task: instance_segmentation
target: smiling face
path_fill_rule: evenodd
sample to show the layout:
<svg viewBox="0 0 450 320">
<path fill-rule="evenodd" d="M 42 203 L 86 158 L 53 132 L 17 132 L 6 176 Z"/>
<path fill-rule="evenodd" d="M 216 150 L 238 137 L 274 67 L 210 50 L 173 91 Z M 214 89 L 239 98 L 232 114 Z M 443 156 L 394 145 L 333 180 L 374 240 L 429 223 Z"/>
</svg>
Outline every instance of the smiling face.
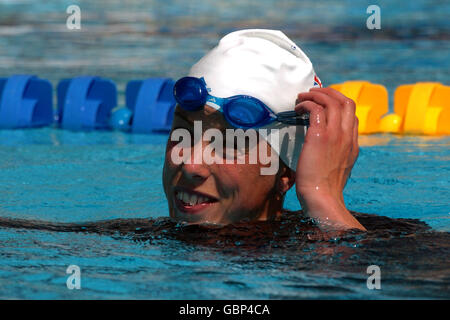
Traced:
<svg viewBox="0 0 450 320">
<path fill-rule="evenodd" d="M 280 214 L 282 209 L 283 195 L 293 184 L 293 173 L 286 166 L 282 165 L 276 175 L 261 175 L 261 168 L 270 165 L 252 164 L 248 160 L 248 154 L 242 155 L 246 158 L 245 164 L 220 164 L 216 163 L 207 164 L 203 161 L 196 165 L 193 160 L 188 163 L 175 164 L 171 156 L 173 148 L 180 142 L 173 141 L 169 138 L 167 145 L 163 175 L 163 184 L 169 207 L 170 215 L 174 219 L 191 223 L 205 223 L 228 224 L 246 219 L 253 220 L 264 220 L 271 219 Z M 172 131 L 181 128 L 188 130 L 194 137 L 194 121 L 201 121 L 203 132 L 211 127 L 224 131 L 229 128 L 233 128 L 225 121 L 221 113 L 208 106 L 194 112 L 188 112 L 177 106 L 174 117 Z M 208 143 L 201 140 L 195 143 L 200 144 L 202 152 Z M 258 146 L 268 143 L 263 139 L 259 139 Z M 270 145 L 266 147 L 271 152 Z M 191 159 L 195 156 L 191 153 Z"/>
</svg>

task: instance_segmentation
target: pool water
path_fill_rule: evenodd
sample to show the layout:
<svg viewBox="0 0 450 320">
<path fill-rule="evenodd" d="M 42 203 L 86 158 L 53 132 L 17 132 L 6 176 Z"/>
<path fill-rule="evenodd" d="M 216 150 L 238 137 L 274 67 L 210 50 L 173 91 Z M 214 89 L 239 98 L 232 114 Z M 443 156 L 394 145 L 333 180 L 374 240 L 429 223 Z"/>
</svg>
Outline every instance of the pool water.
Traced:
<svg viewBox="0 0 450 320">
<path fill-rule="evenodd" d="M 139 231 L 147 224 L 140 222 L 130 233 L 84 232 L 58 232 L 43 230 L 0 228 L 0 298 L 71 298 L 75 299 L 134 298 L 165 299 L 274 298 L 448 298 L 450 237 L 448 180 L 449 176 L 450 138 L 396 137 L 388 134 L 360 137 L 361 152 L 345 192 L 346 205 L 352 210 L 398 218 L 417 218 L 429 224 L 435 231 L 418 229 L 400 233 L 394 226 L 364 236 L 356 235 L 324 241 L 306 241 L 295 236 L 305 234 L 301 227 L 290 235 L 277 241 L 278 228 L 263 234 L 252 227 L 244 226 L 237 239 L 235 229 L 221 232 L 200 230 L 185 233 L 166 221 L 164 227 Z M 0 191 L 3 195 L 0 217 L 7 218 L 48 221 L 52 223 L 91 222 L 121 218 L 155 218 L 167 216 L 167 206 L 161 185 L 161 175 L 166 135 L 134 135 L 117 132 L 78 133 L 49 128 L 31 130 L 1 131 L 0 136 Z M 67 290 L 65 269 L 71 264 L 79 265 L 82 273 L 82 290 Z M 368 290 L 366 268 L 374 263 L 382 269 L 382 290 Z M 285 208 L 294 210 L 299 209 L 294 192 L 289 192 Z"/>
<path fill-rule="evenodd" d="M 140 135 L 106 131 L 74 132 L 50 128 L 25 130 L 0 130 L 0 219 L 48 221 L 41 230 L 22 228 L 0 228 L 0 298 L 59 299 L 228 299 L 343 298 L 377 299 L 384 298 L 449 298 L 450 209 L 450 137 L 431 137 L 380 135 L 360 136 L 360 154 L 344 193 L 349 210 L 394 218 L 419 219 L 432 228 L 410 220 L 393 221 L 361 216 L 374 229 L 365 235 L 356 232 L 330 239 L 320 239 L 299 216 L 275 225 L 242 225 L 216 230 L 178 226 L 164 219 L 169 213 L 160 180 L 167 134 Z M 367 1 L 301 1 L 277 1 L 277 10 L 272 10 L 274 1 L 205 2 L 195 0 L 183 5 L 175 1 L 79 1 L 84 21 L 82 32 L 70 32 L 65 29 L 65 9 L 72 1 L 0 1 L 0 77 L 21 73 L 32 73 L 51 80 L 55 87 L 60 79 L 88 73 L 110 78 L 118 84 L 121 105 L 128 80 L 162 76 L 177 78 L 186 74 L 190 66 L 224 34 L 237 28 L 262 27 L 283 29 L 310 57 L 325 85 L 351 79 L 362 79 L 384 84 L 389 90 L 391 99 L 397 85 L 428 80 L 450 84 L 448 4 L 435 1 L 416 1 L 406 8 L 400 0 L 382 6 L 382 29 L 377 35 L 365 28 Z M 73 263 L 81 268 L 82 290 L 68 290 L 66 268 Z M 368 266 L 373 264 L 381 267 L 381 290 L 369 290 L 366 285 Z M 95 222 L 113 219 L 133 219 L 131 225 L 119 220 L 121 227 L 89 229 Z M 301 209 L 292 190 L 286 201 L 286 209 Z M 50 231 L 58 223 L 70 232 Z M 88 226 L 86 230 L 77 228 L 72 223 Z"/>
</svg>

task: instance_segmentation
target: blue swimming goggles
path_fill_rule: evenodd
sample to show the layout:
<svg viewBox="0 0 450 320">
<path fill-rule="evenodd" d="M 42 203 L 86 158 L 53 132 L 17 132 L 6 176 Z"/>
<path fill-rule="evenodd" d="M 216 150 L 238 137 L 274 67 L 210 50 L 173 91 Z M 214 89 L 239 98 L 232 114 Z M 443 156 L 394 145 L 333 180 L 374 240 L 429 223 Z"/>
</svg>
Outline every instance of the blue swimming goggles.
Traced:
<svg viewBox="0 0 450 320">
<path fill-rule="evenodd" d="M 284 123 L 292 125 L 301 125 L 305 126 L 309 125 L 309 114 L 299 114 L 294 111 L 286 111 L 275 114 L 269 107 L 259 100 L 253 97 L 245 95 L 238 95 L 227 98 L 219 98 L 208 94 L 208 90 L 204 78 L 188 77 L 183 77 L 176 82 L 174 86 L 174 96 L 178 104 L 184 109 L 188 111 L 196 111 L 202 109 L 207 102 L 209 102 L 217 106 L 219 111 L 223 113 L 226 119 L 232 126 L 244 129 L 262 127 L 274 121 L 278 121 Z"/>
</svg>

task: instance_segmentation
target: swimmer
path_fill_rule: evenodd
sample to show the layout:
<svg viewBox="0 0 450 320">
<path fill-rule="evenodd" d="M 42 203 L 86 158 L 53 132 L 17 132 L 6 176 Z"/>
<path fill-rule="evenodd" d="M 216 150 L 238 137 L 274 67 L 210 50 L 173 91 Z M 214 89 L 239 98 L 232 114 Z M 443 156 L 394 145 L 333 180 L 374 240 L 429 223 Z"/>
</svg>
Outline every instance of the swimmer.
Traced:
<svg viewBox="0 0 450 320">
<path fill-rule="evenodd" d="M 173 160 L 173 150 L 178 144 L 169 138 L 167 146 L 163 174 L 163 183 L 171 218 L 192 223 L 230 224 L 244 220 L 275 220 L 283 216 L 283 204 L 287 191 L 295 185 L 296 194 L 305 214 L 316 221 L 319 227 L 324 230 L 366 229 L 349 211 L 344 204 L 343 191 L 353 166 L 358 156 L 358 120 L 355 114 L 355 102 L 332 88 L 323 88 L 308 58 L 301 49 L 280 31 L 259 29 L 232 32 L 220 40 L 219 44 L 202 58 L 192 67 L 188 76 L 179 80 L 175 85 L 175 97 L 178 102 L 174 116 L 172 131 L 183 129 L 194 133 L 194 121 L 200 121 L 204 131 L 213 128 L 223 131 L 235 128 L 253 129 L 264 128 L 284 130 L 284 137 L 280 137 L 278 144 L 260 136 L 257 143 L 262 148 L 264 143 L 269 143 L 269 149 L 280 158 L 278 171 L 270 175 L 263 175 L 261 170 L 265 165 L 260 162 L 251 164 L 246 150 L 245 163 L 216 163 L 208 164 L 204 161 L 194 161 L 195 154 L 204 151 L 208 144 L 202 140 L 192 142 L 193 148 L 180 164 Z M 259 118 L 264 109 L 275 115 L 294 112 L 296 117 L 309 112 L 309 128 L 305 131 L 305 126 L 280 119 L 268 121 Z"/>
<path fill-rule="evenodd" d="M 344 202 L 343 191 L 358 155 L 358 120 L 355 114 L 355 102 L 332 88 L 323 88 L 309 59 L 298 46 L 280 31 L 260 29 L 234 31 L 222 38 L 217 46 L 209 52 L 194 65 L 187 76 L 177 81 L 174 92 L 177 101 L 172 128 L 167 144 L 162 179 L 172 221 L 186 223 L 190 225 L 225 225 L 246 222 L 275 222 L 292 213 L 282 207 L 286 194 L 294 186 L 302 211 L 295 213 L 300 217 L 310 218 L 322 232 L 341 232 L 352 229 L 367 231 L 364 227 L 346 207 Z M 203 154 L 208 145 L 203 139 L 190 141 L 191 150 L 182 154 L 182 162 L 173 159 L 180 142 L 173 139 L 174 132 L 194 132 L 196 123 L 201 123 L 203 135 L 209 129 L 216 129 L 220 132 L 240 128 L 246 131 L 263 129 L 279 133 L 278 140 L 273 133 L 257 135 L 256 148 L 268 150 L 269 158 L 278 161 L 277 170 L 270 174 L 262 174 L 271 164 L 258 160 L 255 164 L 250 161 L 250 146 L 240 154 L 244 159 L 243 163 L 227 163 L 195 161 L 196 155 Z M 106 233 L 123 230 L 127 232 L 145 228 L 150 219 L 121 219 L 81 224 L 61 224 L 0 218 L 0 227 L 24 228 L 68 232 L 91 232 Z M 309 114 L 309 127 L 305 121 L 304 114 Z M 232 150 L 235 155 L 239 150 Z"/>
</svg>

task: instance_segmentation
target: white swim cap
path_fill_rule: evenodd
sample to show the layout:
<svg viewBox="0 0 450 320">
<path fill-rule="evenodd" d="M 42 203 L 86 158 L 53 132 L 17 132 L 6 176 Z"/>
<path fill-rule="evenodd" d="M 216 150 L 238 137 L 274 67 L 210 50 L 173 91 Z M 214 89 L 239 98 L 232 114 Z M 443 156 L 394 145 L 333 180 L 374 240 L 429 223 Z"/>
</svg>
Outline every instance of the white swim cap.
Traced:
<svg viewBox="0 0 450 320">
<path fill-rule="evenodd" d="M 189 76 L 204 78 L 211 95 L 223 98 L 239 95 L 249 95 L 260 100 L 276 113 L 294 110 L 296 99 L 299 93 L 308 91 L 315 86 L 321 86 L 320 81 L 315 74 L 312 64 L 309 59 L 299 47 L 280 31 L 260 29 L 248 29 L 230 33 L 221 39 L 218 45 L 197 62 L 190 70 Z M 285 164 L 295 171 L 306 132 L 306 127 L 285 124 L 276 121 L 263 128 L 272 129 L 279 128 L 279 143 L 270 143 L 274 140 L 269 133 L 266 139 Z"/>
</svg>

